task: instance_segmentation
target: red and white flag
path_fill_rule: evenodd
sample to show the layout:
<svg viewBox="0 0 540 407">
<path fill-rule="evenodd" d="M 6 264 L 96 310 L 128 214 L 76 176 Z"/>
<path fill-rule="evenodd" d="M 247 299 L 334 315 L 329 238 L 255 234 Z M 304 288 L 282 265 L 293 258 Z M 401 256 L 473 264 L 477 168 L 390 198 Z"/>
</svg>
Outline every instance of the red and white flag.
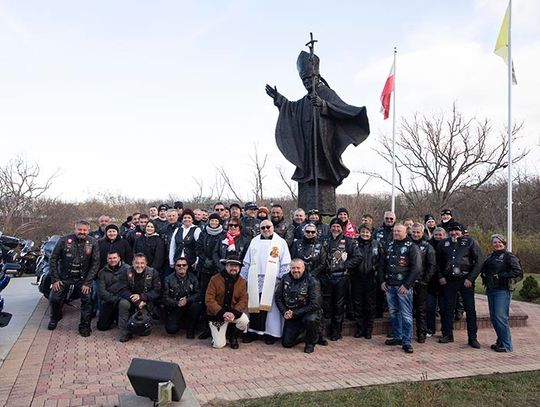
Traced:
<svg viewBox="0 0 540 407">
<path fill-rule="evenodd" d="M 388 77 L 386 80 L 381 96 L 380 101 L 381 99 L 381 112 L 384 116 L 384 120 L 388 119 L 390 110 L 391 95 L 394 90 L 394 63 L 393 63 Z"/>
</svg>

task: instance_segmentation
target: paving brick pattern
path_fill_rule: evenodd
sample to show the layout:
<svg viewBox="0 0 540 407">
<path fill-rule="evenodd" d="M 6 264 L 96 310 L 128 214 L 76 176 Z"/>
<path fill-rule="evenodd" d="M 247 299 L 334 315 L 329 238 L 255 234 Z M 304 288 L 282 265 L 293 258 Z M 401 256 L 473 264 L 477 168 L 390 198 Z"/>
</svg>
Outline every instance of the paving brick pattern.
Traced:
<svg viewBox="0 0 540 407">
<path fill-rule="evenodd" d="M 119 404 L 119 395 L 133 390 L 125 374 L 132 357 L 139 357 L 174 362 L 180 365 L 188 384 L 201 404 L 216 399 L 232 400 L 266 396 L 277 393 L 324 390 L 371 385 L 421 379 L 422 375 L 435 379 L 540 369 L 540 305 L 513 302 L 513 312 L 530 315 L 526 326 L 513 328 L 514 354 L 498 354 L 488 348 L 496 340 L 492 328 L 479 330 L 479 339 L 483 346 L 479 351 L 466 346 L 466 331 L 455 331 L 455 343 L 443 345 L 436 343 L 436 338 L 429 338 L 425 344 L 415 344 L 415 354 L 407 355 L 398 347 L 384 347 L 385 336 L 375 336 L 370 340 L 347 337 L 327 347 L 317 347 L 315 353 L 306 356 L 301 345 L 291 349 L 283 349 L 279 344 L 267 345 L 261 342 L 240 345 L 240 350 L 234 351 L 229 348 L 218 350 L 211 349 L 209 341 L 188 340 L 181 336 L 169 337 L 161 326 L 156 327 L 151 336 L 135 339 L 123 345 L 115 339 L 119 331 L 99 332 L 94 330 L 90 338 L 82 338 L 76 333 L 79 314 L 77 309 L 66 306 L 64 318 L 53 332 L 47 331 L 48 314 L 46 301 L 42 299 L 21 335 L 0 369 L 0 405 L 15 406 L 79 406 L 83 405 L 112 406 Z M 488 313 L 485 299 L 478 296 L 477 307 L 479 315 Z"/>
</svg>

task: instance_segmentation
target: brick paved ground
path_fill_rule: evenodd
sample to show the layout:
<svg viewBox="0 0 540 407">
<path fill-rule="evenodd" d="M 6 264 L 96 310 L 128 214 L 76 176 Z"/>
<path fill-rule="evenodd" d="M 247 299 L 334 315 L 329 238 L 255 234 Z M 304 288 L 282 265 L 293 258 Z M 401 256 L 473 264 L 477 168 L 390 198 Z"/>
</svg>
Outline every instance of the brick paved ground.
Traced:
<svg viewBox="0 0 540 407">
<path fill-rule="evenodd" d="M 479 330 L 479 339 L 483 346 L 481 350 L 473 350 L 466 345 L 466 332 L 455 331 L 456 343 L 444 345 L 436 343 L 436 338 L 429 338 L 426 344 L 416 344 L 414 355 L 405 355 L 399 347 L 384 347 L 385 336 L 375 336 L 371 341 L 350 337 L 326 347 L 317 347 L 315 354 L 305 355 L 301 346 L 291 349 L 284 349 L 277 344 L 271 346 L 258 342 L 241 345 L 237 352 L 230 349 L 212 350 L 208 341 L 188 340 L 182 337 L 168 337 L 160 325 L 150 337 L 141 338 L 122 344 L 116 341 L 117 329 L 106 333 L 94 331 L 90 338 L 83 338 L 77 335 L 78 310 L 66 306 L 64 318 L 54 332 L 47 331 L 48 314 L 46 301 L 42 300 L 0 369 L 0 405 L 15 406 L 65 406 L 94 405 L 111 406 L 119 404 L 119 394 L 133 391 L 125 374 L 132 356 L 175 362 L 181 366 L 187 383 L 201 403 L 218 398 L 230 400 L 271 395 L 280 392 L 313 391 L 387 383 L 410 380 L 419 380 L 426 373 L 428 380 L 493 373 L 540 369 L 540 306 L 513 302 L 514 310 L 528 312 L 528 326 L 513 329 L 515 352 L 511 354 L 498 354 L 488 348 L 495 338 L 492 328 Z M 486 313 L 486 301 L 480 298 L 476 301 L 479 314 Z"/>
</svg>

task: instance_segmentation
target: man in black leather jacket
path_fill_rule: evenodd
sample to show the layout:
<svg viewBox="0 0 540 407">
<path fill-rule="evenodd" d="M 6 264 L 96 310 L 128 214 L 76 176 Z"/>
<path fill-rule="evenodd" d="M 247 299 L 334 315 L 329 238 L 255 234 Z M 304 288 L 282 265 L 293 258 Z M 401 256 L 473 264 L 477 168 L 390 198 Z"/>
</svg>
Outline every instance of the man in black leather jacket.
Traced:
<svg viewBox="0 0 540 407">
<path fill-rule="evenodd" d="M 326 269 L 323 276 L 321 276 L 321 284 L 327 285 L 327 289 L 330 295 L 323 298 L 323 306 L 325 318 L 331 318 L 331 331 L 330 340 L 336 341 L 342 338 L 342 328 L 345 311 L 345 303 L 348 286 L 349 274 L 353 269 L 357 267 L 361 259 L 359 252 L 357 240 L 346 237 L 343 233 L 343 229 L 344 223 L 335 217 L 330 223 L 330 235 L 326 238 L 327 248 L 327 253 L 325 261 L 326 265 Z"/>
<path fill-rule="evenodd" d="M 99 268 L 99 247 L 96 239 L 89 236 L 90 226 L 88 222 L 81 220 L 76 223 L 74 232 L 65 236 L 60 239 L 53 250 L 50 261 L 50 268 L 52 287 L 49 299 L 51 307 L 51 315 L 48 330 L 54 330 L 62 316 L 62 307 L 71 286 L 76 290 L 80 291 L 81 303 L 81 314 L 79 326 L 79 334 L 84 337 L 90 336 L 91 330 L 90 326 L 92 307 L 91 294 L 94 280 Z"/>
<path fill-rule="evenodd" d="M 383 248 L 381 243 L 372 237 L 372 228 L 368 225 L 364 224 L 359 227 L 359 235 L 357 239 L 360 253 L 362 259 L 358 266 L 351 272 L 353 305 L 356 324 L 354 337 L 359 338 L 363 336 L 367 339 L 371 339 L 375 314 L 376 293 L 378 289 L 378 274 L 380 259 L 384 254 Z"/>
<path fill-rule="evenodd" d="M 385 345 L 402 345 L 403 350 L 407 353 L 413 353 L 412 340 L 413 320 L 412 316 L 413 304 L 413 286 L 418 276 L 421 272 L 421 262 L 420 251 L 407 234 L 407 229 L 403 224 L 397 223 L 393 230 L 393 240 L 386 246 L 385 255 L 381 257 L 379 280 L 381 284 L 381 288 L 386 294 L 392 324 L 393 338 L 386 340 Z"/>
<path fill-rule="evenodd" d="M 97 323 L 97 330 L 104 331 L 110 329 L 113 323 L 117 319 L 118 313 L 118 304 L 120 300 L 119 292 L 123 286 L 120 275 L 125 272 L 130 267 L 121 261 L 121 256 L 117 251 L 112 251 L 107 254 L 107 264 L 98 272 L 98 293 L 101 301 L 99 315 Z"/>
<path fill-rule="evenodd" d="M 291 250 L 291 258 L 297 258 L 303 260 L 305 265 L 306 273 L 318 278 L 321 272 L 325 270 L 326 250 L 327 244 L 325 240 L 322 240 L 317 237 L 317 231 L 316 226 L 312 223 L 308 223 L 302 227 L 302 237 L 294 241 Z"/>
<path fill-rule="evenodd" d="M 420 251 L 422 266 L 420 275 L 418 276 L 414 286 L 413 303 L 413 313 L 416 321 L 417 343 L 425 343 L 427 332 L 427 316 L 426 311 L 427 307 L 428 287 L 434 278 L 436 278 L 436 256 L 435 251 L 432 245 L 424 239 L 424 225 L 415 222 L 411 228 L 411 237 L 413 241 L 418 247 Z"/>
<path fill-rule="evenodd" d="M 306 331 L 304 353 L 312 353 L 319 336 L 319 330 L 321 303 L 320 287 L 318 281 L 312 276 L 305 272 L 305 267 L 304 262 L 300 259 L 292 259 L 290 266 L 290 272 L 282 278 L 275 292 L 275 302 L 285 321 L 283 330 L 282 345 L 285 347 L 293 347 L 298 343 L 299 337 L 304 330 Z"/>
<path fill-rule="evenodd" d="M 187 329 L 186 336 L 189 339 L 193 339 L 196 327 L 203 309 L 202 301 L 203 295 L 199 287 L 199 283 L 197 278 L 193 273 L 188 272 L 189 266 L 188 262 L 185 258 L 181 257 L 175 261 L 175 272 L 166 277 L 164 282 L 163 297 L 163 302 L 167 308 L 167 318 L 165 324 L 166 333 L 176 334 L 180 329 L 183 322 Z"/>
<path fill-rule="evenodd" d="M 463 236 L 464 226 L 457 222 L 453 222 L 448 225 L 450 237 L 439 242 L 437 249 L 437 260 L 440 283 L 443 287 L 444 295 L 444 314 L 442 331 L 443 335 L 439 340 L 440 343 L 453 342 L 453 318 L 456 302 L 457 292 L 461 293 L 463 300 L 466 314 L 468 338 L 468 344 L 472 347 L 478 349 L 480 345 L 477 339 L 477 326 L 474 293 L 474 283 L 480 273 L 483 260 L 482 252 L 476 240 L 469 236 Z"/>
</svg>

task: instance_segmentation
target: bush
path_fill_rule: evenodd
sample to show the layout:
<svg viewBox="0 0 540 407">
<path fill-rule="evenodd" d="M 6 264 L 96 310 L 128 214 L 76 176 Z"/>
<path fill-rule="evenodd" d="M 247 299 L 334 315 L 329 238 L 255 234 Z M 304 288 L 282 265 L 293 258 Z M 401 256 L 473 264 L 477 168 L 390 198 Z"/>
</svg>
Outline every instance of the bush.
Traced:
<svg viewBox="0 0 540 407">
<path fill-rule="evenodd" d="M 532 276 L 528 276 L 524 281 L 521 289 L 519 292 L 521 298 L 527 301 L 533 301 L 540 298 L 540 288 L 536 279 Z"/>
</svg>

